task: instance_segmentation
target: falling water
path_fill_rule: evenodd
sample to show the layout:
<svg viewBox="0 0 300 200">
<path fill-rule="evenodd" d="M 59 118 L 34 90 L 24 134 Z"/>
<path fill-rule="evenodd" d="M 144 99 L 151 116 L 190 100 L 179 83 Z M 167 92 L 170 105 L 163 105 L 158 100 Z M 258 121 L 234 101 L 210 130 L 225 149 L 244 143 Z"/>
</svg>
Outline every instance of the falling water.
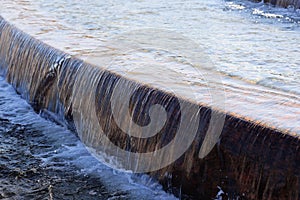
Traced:
<svg viewBox="0 0 300 200">
<path fill-rule="evenodd" d="M 212 198 L 219 191 L 218 186 L 227 191 L 229 196 L 233 198 L 245 195 L 252 199 L 259 198 L 270 199 L 275 196 L 280 198 L 286 195 L 292 199 L 299 197 L 299 169 L 298 165 L 299 151 L 299 128 L 296 124 L 299 120 L 299 98 L 295 92 L 288 93 L 245 83 L 240 80 L 235 80 L 239 87 L 235 86 L 227 75 L 222 76 L 224 90 L 229 101 L 227 110 L 212 103 L 213 99 L 203 87 L 208 88 L 203 82 L 193 82 L 187 81 L 190 88 L 202 91 L 200 99 L 187 98 L 182 94 L 188 93 L 185 85 L 179 85 L 182 93 L 178 94 L 143 82 L 138 74 L 129 74 L 127 78 L 115 72 L 85 62 L 33 38 L 1 19 L 0 26 L 0 68 L 7 81 L 32 105 L 35 111 L 44 113 L 60 124 L 76 131 L 80 139 L 97 158 L 104 161 L 111 166 L 135 172 L 146 172 L 161 181 L 165 188 L 178 195 L 183 191 L 195 197 Z M 220 89 L 221 83 L 212 81 L 209 89 Z M 203 69 L 200 73 L 209 75 L 209 69 Z M 284 110 L 284 114 L 277 111 Z M 247 110 L 247 116 L 243 115 Z"/>
<path fill-rule="evenodd" d="M 72 117 L 72 107 L 71 103 L 72 87 L 75 83 L 74 76 L 83 64 L 80 60 L 71 58 L 67 55 L 38 41 L 16 29 L 1 19 L 0 27 L 1 31 L 0 39 L 1 53 L 1 72 L 23 98 L 27 100 L 36 111 L 47 118 L 63 126 L 57 126 L 42 119 L 32 111 L 28 105 L 19 98 L 9 86 L 0 79 L 0 89 L 1 93 L 0 100 L 2 113 L 0 117 L 1 129 L 6 135 L 4 151 L 11 152 L 16 152 L 21 155 L 27 164 L 13 173 L 18 173 L 21 179 L 23 174 L 33 180 L 41 173 L 45 178 L 40 178 L 36 189 L 30 188 L 22 180 L 16 185 L 8 186 L 16 182 L 9 183 L 9 178 L 11 174 L 3 180 L 1 187 L 1 197 L 30 198 L 48 198 L 50 194 L 54 198 L 64 198 L 68 195 L 80 198 L 85 195 L 95 199 L 119 198 L 130 199 L 142 198 L 147 199 L 175 199 L 171 195 L 165 194 L 157 183 L 146 176 L 137 177 L 130 173 L 115 172 L 99 163 L 88 154 L 83 146 L 72 133 L 67 130 L 64 126 L 75 129 Z M 6 167 L 0 169 L 2 173 L 7 174 L 16 167 L 13 160 L 6 163 Z M 71 181 L 64 181 L 69 187 L 61 185 L 60 174 L 62 170 L 71 172 L 63 174 Z M 15 137 L 19 139 L 20 147 L 7 147 L 9 143 Z M 27 145 L 22 139 L 30 140 L 30 148 L 34 153 L 33 157 L 29 157 L 30 152 L 26 152 Z M 40 158 L 44 163 L 40 167 L 31 169 Z M 73 189 L 85 191 L 84 187 L 91 188 L 87 195 Z M 73 176 L 77 177 L 76 184 L 71 180 Z M 47 174 L 48 170 L 58 175 Z M 78 168 L 87 171 L 77 172 Z M 30 173 L 37 174 L 31 178 Z M 94 175 L 93 179 L 85 177 Z M 14 60 L 11 56 L 19 58 Z M 102 172 L 106 175 L 99 176 Z M 91 189 L 96 187 L 96 191 Z"/>
<path fill-rule="evenodd" d="M 1 48 L 1 68 L 8 80 L 24 98 L 32 104 L 36 111 L 43 110 L 57 116 L 59 121 L 76 130 L 80 138 L 97 157 L 107 162 L 112 166 L 138 172 L 150 172 L 155 177 L 162 181 L 170 179 L 172 186 L 181 187 L 184 192 L 205 197 L 213 196 L 217 193 L 220 176 L 238 177 L 242 181 L 251 170 L 254 175 L 257 168 L 256 164 L 247 170 L 235 172 L 231 170 L 239 166 L 243 168 L 248 165 L 244 157 L 240 158 L 232 155 L 232 152 L 252 152 L 263 157 L 272 154 L 276 157 L 282 155 L 289 156 L 290 160 L 296 160 L 298 139 L 286 135 L 286 142 L 280 141 L 281 134 L 271 129 L 227 115 L 225 123 L 224 119 L 225 115 L 214 111 L 204 105 L 193 103 L 167 92 L 144 85 L 103 69 L 85 63 L 32 38 L 9 24 L 2 19 L 0 24 L 1 32 L 0 40 Z M 248 195 L 262 195 L 259 191 L 269 194 L 273 193 L 274 185 L 267 184 L 270 178 L 282 181 L 279 175 L 274 176 L 268 175 L 264 181 L 268 181 L 261 188 L 253 187 Z M 159 132 L 154 137 L 143 138 L 144 131 L 136 130 L 136 125 L 147 126 L 150 122 L 156 127 L 162 126 Z M 274 163 L 274 160 L 265 160 L 266 164 L 276 169 L 278 166 L 296 170 L 294 163 Z M 298 186 L 296 174 L 287 175 L 290 179 L 286 183 L 292 191 L 297 191 Z M 263 145 L 269 145 L 280 148 L 280 153 L 276 151 L 259 151 Z M 248 188 L 256 182 L 259 175 L 247 182 L 243 182 L 239 187 Z M 157 121 L 153 122 L 153 114 L 160 113 L 161 106 L 166 111 L 166 115 L 161 114 Z M 226 184 L 222 186 L 230 191 L 236 191 L 237 185 Z M 199 174 L 199 167 L 210 167 L 203 175 Z M 246 145 L 233 147 L 230 143 L 237 143 L 236 139 Z M 206 190 L 201 192 L 196 189 L 199 184 L 204 186 Z M 207 174 L 213 179 L 200 183 Z M 214 146 L 218 142 L 221 131 L 223 140 L 221 144 Z M 218 124 L 223 121 L 224 129 L 217 130 Z M 235 198 L 241 194 L 234 192 L 230 195 Z M 215 173 L 215 169 L 222 169 L 223 173 Z M 161 105 L 153 111 L 153 105 Z M 290 193 L 291 197 L 299 195 L 296 193 Z M 209 160 L 210 155 L 216 159 Z M 121 122 L 115 119 L 122 117 Z M 160 123 L 161 120 L 168 120 L 164 123 Z M 164 176 L 170 172 L 171 176 Z M 252 131 L 258 134 L 251 135 Z M 127 93 L 129 98 L 125 99 Z M 112 153 L 115 157 L 111 157 Z"/>
</svg>

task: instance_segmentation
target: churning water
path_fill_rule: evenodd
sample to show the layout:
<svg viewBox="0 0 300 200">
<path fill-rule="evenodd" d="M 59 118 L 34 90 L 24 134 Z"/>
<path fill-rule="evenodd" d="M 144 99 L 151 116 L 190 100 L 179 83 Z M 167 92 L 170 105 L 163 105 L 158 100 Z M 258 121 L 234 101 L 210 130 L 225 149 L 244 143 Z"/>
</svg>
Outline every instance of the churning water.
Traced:
<svg viewBox="0 0 300 200">
<path fill-rule="evenodd" d="M 91 156 L 76 136 L 65 128 L 57 125 L 35 113 L 29 104 L 16 93 L 12 86 L 6 83 L 4 79 L 0 77 L 0 145 L 0 168 L 1 172 L 0 179 L 0 198 L 15 199 L 109 199 L 177 199 L 171 195 L 167 194 L 161 189 L 163 187 L 146 175 L 138 176 L 128 173 L 117 172 L 107 167 Z"/>
</svg>

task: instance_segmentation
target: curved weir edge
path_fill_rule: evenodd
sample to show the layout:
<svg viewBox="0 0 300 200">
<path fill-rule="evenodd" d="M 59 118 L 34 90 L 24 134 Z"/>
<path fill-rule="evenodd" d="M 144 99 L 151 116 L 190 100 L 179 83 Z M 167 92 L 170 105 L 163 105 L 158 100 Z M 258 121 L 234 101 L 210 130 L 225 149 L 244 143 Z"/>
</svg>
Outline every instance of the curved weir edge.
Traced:
<svg viewBox="0 0 300 200">
<path fill-rule="evenodd" d="M 103 127 L 103 132 L 114 144 L 123 149 L 133 152 L 150 152 L 169 143 L 174 137 L 181 113 L 177 102 L 180 98 L 158 89 L 125 78 L 116 74 L 91 65 L 77 58 L 71 57 L 67 54 L 48 45 L 26 34 L 0 17 L 0 72 L 22 97 L 26 99 L 37 112 L 43 111 L 61 121 L 71 129 L 79 133 L 79 136 L 87 146 L 97 150 L 101 148 L 100 136 L 89 131 L 96 127 L 94 123 L 98 123 Z M 149 174 L 159 180 L 167 191 L 172 191 L 175 195 L 186 194 L 196 198 L 214 198 L 221 187 L 230 198 L 243 197 L 247 199 L 300 199 L 300 139 L 298 135 L 293 135 L 240 118 L 232 114 L 218 113 L 224 116 L 225 120 L 223 129 L 217 143 L 208 154 L 202 159 L 198 156 L 208 131 L 212 112 L 218 112 L 206 106 L 192 103 L 182 99 L 190 108 L 198 110 L 199 120 L 195 137 L 185 153 L 173 163 L 160 169 L 149 172 Z M 118 129 L 117 124 L 113 121 L 112 110 L 109 105 L 112 97 L 112 92 L 116 86 L 120 82 L 127 86 L 137 88 L 134 97 L 129 105 L 134 119 L 138 124 L 147 124 L 149 108 L 153 103 L 159 103 L 168 109 L 170 119 L 160 134 L 149 139 L 140 139 L 128 136 Z M 89 115 L 88 109 L 96 110 L 96 122 Z M 147 103 L 141 102 L 147 95 Z M 89 95 L 97 97 L 92 101 Z M 187 137 L 192 133 L 186 132 Z M 82 132 L 80 128 L 87 130 Z M 84 107 L 83 112 L 80 107 Z M 124 122 L 129 120 L 124 118 Z M 170 156 L 174 152 L 170 151 Z"/>
</svg>

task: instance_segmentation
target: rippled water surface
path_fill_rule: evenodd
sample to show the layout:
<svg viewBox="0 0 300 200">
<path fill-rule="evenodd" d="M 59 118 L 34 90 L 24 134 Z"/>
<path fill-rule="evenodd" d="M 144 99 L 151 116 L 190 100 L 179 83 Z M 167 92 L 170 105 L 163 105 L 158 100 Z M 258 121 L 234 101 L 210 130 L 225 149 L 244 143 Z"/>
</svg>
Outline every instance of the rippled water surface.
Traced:
<svg viewBox="0 0 300 200">
<path fill-rule="evenodd" d="M 281 9 L 266 5 L 241 1 L 231 1 L 209 0 L 199 1 L 194 0 L 186 1 L 136 1 L 132 0 L 124 1 L 92 1 L 88 0 L 76 1 L 49 0 L 33 1 L 15 1 L 15 4 L 21 4 L 24 10 L 16 18 L 22 17 L 27 18 L 28 13 L 40 23 L 46 22 L 36 34 L 43 35 L 47 39 L 48 33 L 57 32 L 56 37 L 64 38 L 66 33 L 73 36 L 98 38 L 98 46 L 113 37 L 132 30 L 148 28 L 174 30 L 199 44 L 209 56 L 217 69 L 228 75 L 254 83 L 298 94 L 300 90 L 299 78 L 300 76 L 299 35 L 299 24 L 300 12 L 292 9 Z M 87 44 L 92 49 L 91 45 L 78 41 L 69 40 L 69 45 L 77 46 L 70 51 L 87 49 Z M 56 21 L 62 25 L 56 27 L 48 26 L 47 21 Z M 48 20 L 42 21 L 38 20 L 41 15 Z M 29 22 L 25 19 L 22 23 L 34 24 L 34 21 Z M 12 3 L 8 1 L 11 8 Z M 71 30 L 75 32 L 70 34 Z"/>
<path fill-rule="evenodd" d="M 33 1 L 9 1 L 3 0 L 1 14 L 23 30 L 55 47 L 88 60 L 95 55 L 98 59 L 95 64 L 117 70 L 126 71 L 126 75 L 154 84 L 163 85 L 172 90 L 174 85 L 186 96 L 190 95 L 198 97 L 201 102 L 207 101 L 210 91 L 206 91 L 208 86 L 226 92 L 226 102 L 223 103 L 228 111 L 243 115 L 267 124 L 281 128 L 300 132 L 300 128 L 296 125 L 300 116 L 300 61 L 299 50 L 300 32 L 299 10 L 278 8 L 260 3 L 253 3 L 246 1 L 234 1 L 208 0 L 198 1 L 194 0 L 186 1 L 137 1 L 133 0 L 119 1 L 92 1 L 88 0 L 76 1 L 49 0 Z M 222 73 L 217 81 L 207 76 L 205 70 L 201 71 L 207 60 L 212 61 L 208 63 L 210 71 Z M 201 70 L 197 73 L 189 70 L 188 65 Z M 184 87 L 197 87 L 191 93 L 189 89 L 181 89 Z M 152 42 L 152 47 L 147 45 Z"/>
<path fill-rule="evenodd" d="M 44 0 L 38 1 L 26 0 L 18 0 L 12 1 L 2 0 L 1 15 L 28 33 L 57 48 L 91 62 L 99 66 L 111 68 L 135 79 L 172 90 L 179 90 L 185 96 L 196 99 L 200 102 L 211 103 L 210 94 L 215 91 L 225 91 L 226 101 L 220 101 L 220 108 L 271 126 L 300 133 L 300 127 L 297 125 L 300 119 L 300 61 L 299 50 L 300 32 L 299 10 L 278 8 L 260 3 L 252 3 L 248 1 L 194 0 L 186 1 L 137 1 L 133 0 L 121 1 L 96 1 L 84 0 L 80 1 Z M 207 76 L 207 69 L 210 73 L 221 72 L 216 76 Z M 196 74 L 190 67 L 198 70 Z M 94 57 L 98 58 L 93 62 Z"/>
</svg>

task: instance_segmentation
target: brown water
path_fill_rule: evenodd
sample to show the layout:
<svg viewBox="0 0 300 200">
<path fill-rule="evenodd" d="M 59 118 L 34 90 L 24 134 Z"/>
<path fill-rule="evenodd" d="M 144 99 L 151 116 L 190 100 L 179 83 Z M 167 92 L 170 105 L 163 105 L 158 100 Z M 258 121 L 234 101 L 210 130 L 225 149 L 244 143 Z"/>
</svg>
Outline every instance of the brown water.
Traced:
<svg viewBox="0 0 300 200">
<path fill-rule="evenodd" d="M 27 1 L 4 2 L 0 13 L 23 30 L 57 48 L 94 64 L 100 68 L 92 68 L 88 65 L 79 63 L 72 59 L 58 69 L 53 68 L 60 60 L 62 55 L 42 45 L 37 49 L 27 36 L 17 37 L 17 32 L 13 33 L 10 53 L 17 59 L 6 61 L 9 65 L 7 80 L 15 86 L 25 99 L 32 103 L 37 110 L 45 105 L 49 110 L 62 115 L 68 113 L 71 107 L 78 134 L 85 144 L 92 148 L 101 159 L 114 159 L 109 156 L 102 158 L 108 144 L 102 145 L 98 130 L 104 127 L 103 132 L 110 139 L 119 134 L 123 142 L 113 144 L 127 151 L 123 157 L 122 151 L 117 151 L 123 165 L 128 163 L 133 171 L 155 171 L 148 165 L 147 156 L 135 158 L 135 152 L 139 153 L 143 149 L 152 151 L 162 147 L 172 139 L 173 132 L 167 127 L 159 134 L 152 138 L 144 140 L 139 138 L 148 137 L 154 129 L 162 127 L 161 120 L 170 119 L 166 124 L 176 131 L 178 127 L 174 125 L 184 113 L 178 113 L 175 99 L 169 94 L 162 93 L 107 73 L 102 69 L 108 69 L 122 75 L 175 94 L 189 100 L 214 107 L 225 112 L 279 129 L 288 130 L 291 135 L 300 133 L 299 121 L 300 113 L 298 54 L 298 28 L 297 11 L 277 9 L 271 9 L 261 4 L 243 4 L 235 2 L 204 1 L 200 3 L 195 1 L 185 2 L 178 1 L 174 3 L 129 1 L 121 3 L 112 1 L 103 3 L 89 1 L 67 2 L 46 0 L 41 2 Z M 125 114 L 129 111 L 124 108 L 127 95 L 131 96 L 128 105 L 134 122 L 140 125 L 149 124 L 149 117 L 158 119 L 149 130 L 124 123 L 130 116 Z M 193 133 L 193 124 L 197 124 L 198 109 L 187 104 L 189 125 L 184 127 L 185 132 Z M 159 168 L 166 166 L 175 159 L 179 146 L 170 142 L 172 151 L 165 164 L 165 156 L 154 159 Z M 153 111 L 147 109 L 156 101 L 168 111 L 166 116 L 156 106 Z M 180 146 L 189 145 L 188 137 L 178 138 Z M 200 148 L 199 156 L 205 156 L 210 151 L 209 147 Z M 115 102 L 116 108 L 106 103 L 115 99 L 124 100 Z M 204 146 L 219 137 L 204 140 Z M 40 69 L 33 65 L 37 62 L 43 65 Z M 93 91 L 100 95 L 94 97 Z M 113 163 L 114 168 L 120 163 Z M 211 128 L 212 133 L 218 130 Z M 138 159 L 138 163 L 130 162 Z M 68 74 L 77 78 L 67 77 Z M 102 127 L 97 127 L 98 121 Z M 74 68 L 77 72 L 71 72 Z M 114 118 L 123 119 L 119 121 Z"/>
<path fill-rule="evenodd" d="M 207 104 L 212 104 L 220 109 L 272 126 L 298 133 L 300 129 L 298 125 L 300 114 L 299 79 L 299 50 L 297 41 L 299 41 L 299 27 L 297 11 L 278 9 L 273 10 L 263 4 L 257 4 L 236 2 L 208 1 L 198 2 L 190 1 L 185 3 L 178 1 L 172 3 L 128 1 L 122 3 L 112 1 L 104 3 L 88 1 L 78 1 L 66 2 L 45 0 L 40 2 L 30 1 L 2 1 L 1 14 L 9 20 L 27 32 L 55 47 L 99 65 L 113 70 L 130 77 L 179 94 L 188 98 Z M 218 101 L 212 100 L 218 97 Z"/>
</svg>

